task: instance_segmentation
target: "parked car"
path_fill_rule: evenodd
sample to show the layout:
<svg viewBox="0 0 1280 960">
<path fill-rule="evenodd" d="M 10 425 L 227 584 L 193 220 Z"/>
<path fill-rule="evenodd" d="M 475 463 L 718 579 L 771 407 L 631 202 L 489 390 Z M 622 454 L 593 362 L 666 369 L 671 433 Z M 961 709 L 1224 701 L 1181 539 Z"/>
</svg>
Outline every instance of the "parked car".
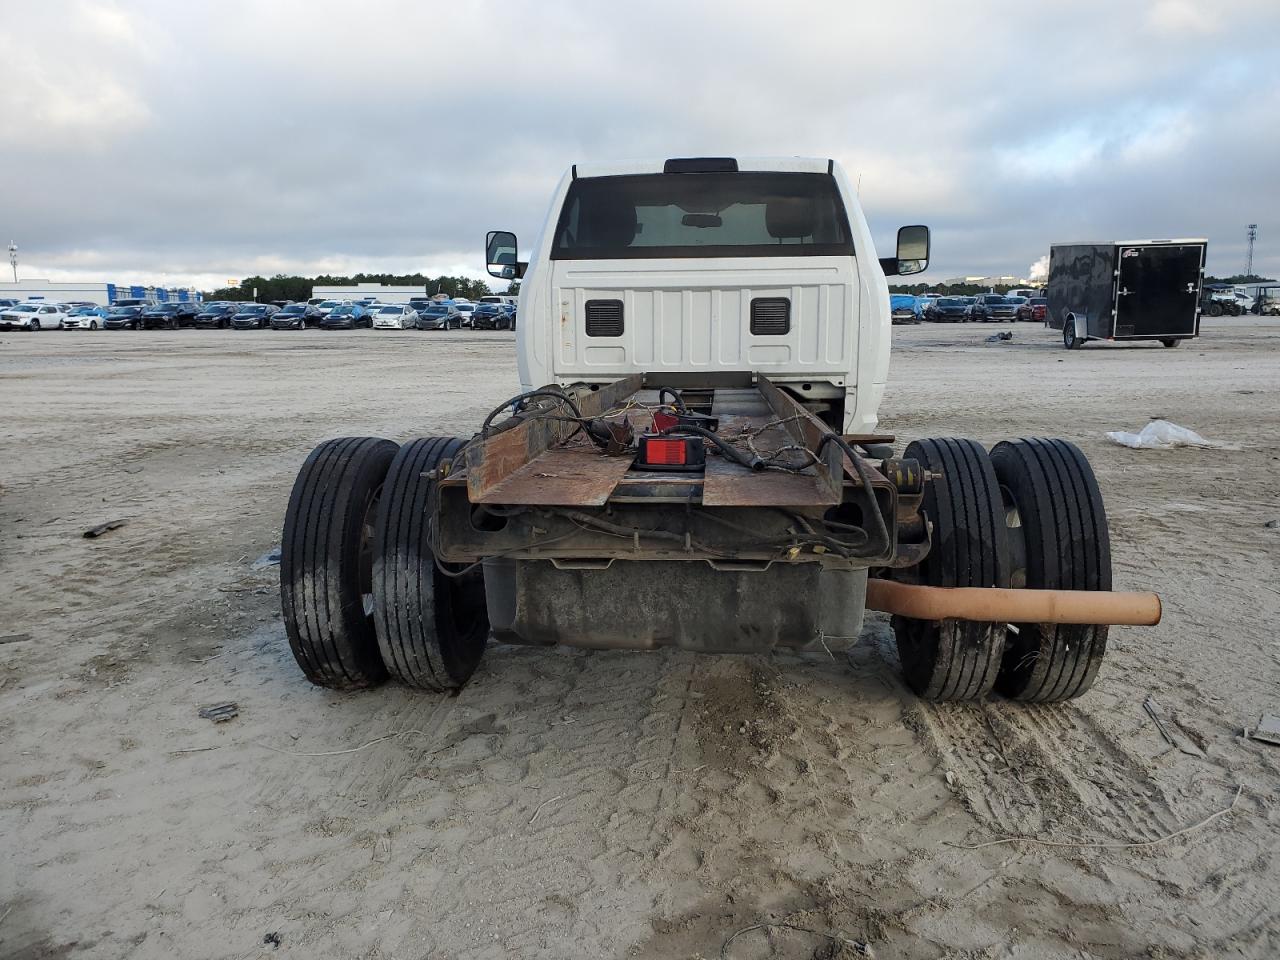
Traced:
<svg viewBox="0 0 1280 960">
<path fill-rule="evenodd" d="M 417 313 L 408 304 L 384 304 L 378 306 L 373 316 L 372 329 L 414 329 L 417 325 Z"/>
<path fill-rule="evenodd" d="M 294 303 L 285 307 L 270 318 L 271 329 L 295 329 L 304 330 L 309 326 L 318 326 L 322 317 L 317 307 L 307 303 Z"/>
<path fill-rule="evenodd" d="M 456 329 L 461 327 L 461 315 L 454 304 L 450 301 L 436 301 L 418 312 L 418 318 L 417 325 L 419 330 L 445 329 Z"/>
<path fill-rule="evenodd" d="M 231 302 L 217 302 L 203 305 L 203 309 L 194 317 L 194 326 L 201 328 L 212 328 L 225 329 L 229 327 L 231 318 L 241 309 L 242 304 Z"/>
<path fill-rule="evenodd" d="M 98 330 L 103 324 L 109 312 L 109 308 L 91 304 L 78 306 L 71 310 L 64 321 L 64 329 L 79 329 Z"/>
<path fill-rule="evenodd" d="M 477 329 L 487 329 L 502 330 L 511 329 L 514 324 L 514 313 L 507 304 L 497 301 L 483 301 L 476 305 L 472 315 L 472 328 Z"/>
<path fill-rule="evenodd" d="M 912 295 L 898 294 L 890 294 L 891 323 L 895 324 L 904 324 L 919 323 L 921 318 L 920 311 L 916 298 Z"/>
<path fill-rule="evenodd" d="M 369 311 L 363 303 L 343 303 L 335 306 L 321 320 L 319 325 L 321 329 L 353 329 L 372 326 L 372 317 Z"/>
<path fill-rule="evenodd" d="M 1028 298 L 1017 307 L 1017 319 L 1029 321 L 1045 321 L 1047 314 L 1047 298 L 1039 296 Z"/>
<path fill-rule="evenodd" d="M 473 327 L 473 317 L 477 305 L 468 300 L 459 301 L 455 300 L 453 304 L 459 319 L 459 327 Z"/>
<path fill-rule="evenodd" d="M 986 322 L 991 321 L 1000 322 L 1005 321 L 1014 322 L 1016 318 L 1016 312 L 1014 303 L 1004 295 L 996 294 L 987 294 L 976 297 L 970 311 L 970 318 L 976 321 Z"/>
<path fill-rule="evenodd" d="M 925 310 L 925 319 L 936 322 L 967 322 L 969 304 L 966 298 L 958 297 L 940 297 L 931 301 Z"/>
<path fill-rule="evenodd" d="M 1014 320 L 1020 319 L 1020 312 L 1023 306 L 1027 304 L 1029 298 L 1010 294 L 1006 294 L 1006 299 L 1012 306 L 1014 310 Z"/>
<path fill-rule="evenodd" d="M 143 329 L 168 329 L 175 330 L 181 327 L 191 327 L 195 325 L 195 317 L 200 311 L 195 303 L 167 302 L 149 306 L 143 310 L 142 319 Z"/>
<path fill-rule="evenodd" d="M 16 306 L 22 301 L 15 298 L 0 298 L 0 311 L 6 310 L 11 307 Z"/>
<path fill-rule="evenodd" d="M 66 309 L 62 304 L 39 301 L 28 301 L 10 307 L 0 312 L 0 329 L 7 330 L 17 328 L 35 332 L 44 329 L 58 329 L 63 328 L 67 315 Z"/>
<path fill-rule="evenodd" d="M 142 329 L 142 322 L 143 306 L 135 304 L 129 305 L 117 305 L 110 308 L 108 314 L 103 322 L 103 328 L 109 330 L 120 330 L 124 329 L 137 330 Z"/>
<path fill-rule="evenodd" d="M 316 306 L 322 318 L 326 317 L 333 310 L 343 304 L 341 300 L 327 299 L 313 305 Z"/>
<path fill-rule="evenodd" d="M 268 326 L 272 317 L 281 309 L 271 304 L 251 303 L 244 306 L 231 317 L 230 325 L 232 329 L 240 330 L 251 329 L 262 329 Z"/>
</svg>

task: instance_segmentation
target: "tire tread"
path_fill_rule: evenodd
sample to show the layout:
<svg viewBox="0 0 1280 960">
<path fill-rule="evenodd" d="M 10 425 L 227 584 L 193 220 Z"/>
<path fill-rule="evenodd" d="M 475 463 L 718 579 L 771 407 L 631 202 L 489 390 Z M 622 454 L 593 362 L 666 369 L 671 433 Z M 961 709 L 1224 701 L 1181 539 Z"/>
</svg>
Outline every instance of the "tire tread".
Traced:
<svg viewBox="0 0 1280 960">
<path fill-rule="evenodd" d="M 1076 446 L 1062 439 L 1026 438 L 999 443 L 991 454 L 997 474 L 1018 508 L 1027 546 L 1026 587 L 1043 589 L 1110 590 L 1111 568 L 1108 527 L 1100 491 L 1087 459 Z M 1018 624 L 1018 634 L 1011 637 L 997 684 L 997 691 L 1015 699 L 1036 702 L 1055 702 L 1080 696 L 1093 684 L 1105 652 L 1108 629 L 1105 625 L 1072 625 Z"/>
</svg>

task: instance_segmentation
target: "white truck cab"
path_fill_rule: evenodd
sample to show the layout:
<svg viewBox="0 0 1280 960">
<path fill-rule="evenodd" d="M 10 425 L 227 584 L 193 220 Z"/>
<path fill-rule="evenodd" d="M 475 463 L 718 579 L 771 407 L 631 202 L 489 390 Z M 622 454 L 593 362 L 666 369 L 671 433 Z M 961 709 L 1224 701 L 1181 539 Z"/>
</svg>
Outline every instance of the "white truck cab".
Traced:
<svg viewBox="0 0 1280 960">
<path fill-rule="evenodd" d="M 888 371 L 891 330 L 886 276 L 923 272 L 929 257 L 929 231 L 920 225 L 900 228 L 896 257 L 878 260 L 857 195 L 841 167 L 829 158 L 689 158 L 573 165 L 556 187 L 547 221 L 527 263 L 520 260 L 515 234 L 496 230 L 487 236 L 486 259 L 491 276 L 521 280 L 517 347 L 520 378 L 525 390 L 549 384 L 608 383 L 635 372 L 713 385 L 719 376 L 761 372 L 834 428 L 848 434 L 873 433 Z"/>
</svg>

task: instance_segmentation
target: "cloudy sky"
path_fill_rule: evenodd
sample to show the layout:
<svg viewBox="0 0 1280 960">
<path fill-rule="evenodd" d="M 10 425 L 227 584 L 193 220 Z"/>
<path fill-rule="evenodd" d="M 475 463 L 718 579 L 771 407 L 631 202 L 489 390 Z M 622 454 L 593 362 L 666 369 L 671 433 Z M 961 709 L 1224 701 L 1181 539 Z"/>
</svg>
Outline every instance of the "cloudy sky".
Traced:
<svg viewBox="0 0 1280 960">
<path fill-rule="evenodd" d="M 560 172 L 578 159 L 744 154 L 833 156 L 857 178 L 877 242 L 887 247 L 899 223 L 925 222 L 935 228 L 931 279 L 968 274 L 1025 274 L 1053 241 L 1207 235 L 1212 274 L 1243 269 L 1246 223 L 1259 223 L 1258 270 L 1280 274 L 1280 4 L 1273 0 L 1077 0 L 1042 3 L 697 2 L 346 0 L 34 0 L 6 5 L 0 39 L 3 159 L 0 163 L 0 241 L 18 241 L 21 277 L 215 284 L 257 273 L 445 272 L 480 275 L 483 232 L 501 226 L 532 240 Z"/>
</svg>

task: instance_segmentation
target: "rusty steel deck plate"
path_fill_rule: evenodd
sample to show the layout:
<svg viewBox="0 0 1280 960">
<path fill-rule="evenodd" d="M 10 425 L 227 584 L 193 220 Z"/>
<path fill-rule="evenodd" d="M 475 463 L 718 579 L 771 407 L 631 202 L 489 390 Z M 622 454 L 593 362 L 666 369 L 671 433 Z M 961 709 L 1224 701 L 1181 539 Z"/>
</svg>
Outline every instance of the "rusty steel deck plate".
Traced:
<svg viewBox="0 0 1280 960">
<path fill-rule="evenodd" d="M 762 506 L 798 507 L 829 506 L 840 503 L 840 489 L 824 481 L 813 466 L 800 474 L 771 470 L 755 473 L 739 465 L 727 461 L 709 450 L 702 493 L 702 505 L 719 507 Z M 769 425 L 776 417 L 727 415 L 720 418 L 719 435 L 730 442 L 743 447 L 746 435 L 751 434 L 756 453 L 765 456 L 795 442 L 795 438 L 780 424 Z"/>
<path fill-rule="evenodd" d="M 828 486 L 820 483 L 812 473 L 797 474 L 771 470 L 752 472 L 739 465 L 725 461 L 722 457 L 708 455 L 702 493 L 702 505 L 709 507 L 798 507 L 833 506 L 840 502 L 840 492 L 833 494 Z"/>
<path fill-rule="evenodd" d="M 474 503 L 499 503 L 504 501 L 492 497 L 492 491 L 515 474 L 529 466 L 543 453 L 574 432 L 573 424 L 555 420 L 533 418 L 517 424 L 501 427 L 484 441 L 468 446 L 466 453 L 467 482 L 469 499 Z M 638 374 L 618 380 L 599 389 L 571 389 L 567 391 L 574 397 L 584 418 L 597 416 L 628 399 L 641 387 L 642 379 Z"/>
<path fill-rule="evenodd" d="M 633 455 L 605 456 L 595 446 L 581 445 L 547 450 L 484 491 L 478 500 L 472 496 L 472 502 L 484 504 L 547 506 L 603 506 L 631 466 Z"/>
</svg>

